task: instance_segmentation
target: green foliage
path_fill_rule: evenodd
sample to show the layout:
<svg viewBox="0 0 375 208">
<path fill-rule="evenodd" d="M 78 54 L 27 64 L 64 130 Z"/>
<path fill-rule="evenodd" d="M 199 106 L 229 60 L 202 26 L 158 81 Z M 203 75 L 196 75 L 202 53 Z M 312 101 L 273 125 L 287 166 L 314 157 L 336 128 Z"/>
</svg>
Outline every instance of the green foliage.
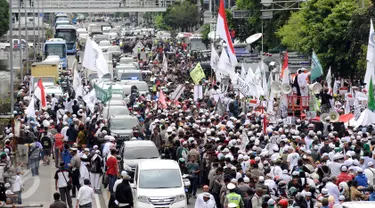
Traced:
<svg viewBox="0 0 375 208">
<path fill-rule="evenodd" d="M 199 23 L 200 19 L 200 14 L 197 6 L 189 1 L 184 1 L 180 3 L 177 3 L 174 5 L 168 8 L 165 14 L 163 19 L 166 24 L 167 25 L 173 29 L 173 30 L 182 29 L 182 31 L 189 31 L 189 29 Z"/>
<path fill-rule="evenodd" d="M 208 35 L 210 32 L 210 24 L 205 24 L 203 25 L 202 38 L 203 42 L 207 45 L 210 41 L 208 37 Z"/>
<path fill-rule="evenodd" d="M 154 25 L 155 25 L 157 29 L 162 30 L 171 30 L 171 27 L 167 25 L 164 21 L 164 19 L 163 14 L 157 14 L 159 15 L 155 16 L 154 21 Z"/>
<path fill-rule="evenodd" d="M 46 37 L 44 38 L 48 39 L 53 37 L 53 30 L 50 28 L 46 30 L 45 35 Z"/>
<path fill-rule="evenodd" d="M 310 0 L 303 5 L 302 9 L 291 16 L 287 24 L 280 28 L 277 34 L 281 39 L 283 44 L 293 50 L 297 50 L 307 54 L 311 54 L 312 50 L 315 50 L 322 64 L 324 69 L 328 69 L 331 65 L 333 72 L 340 72 L 340 76 L 352 76 L 359 66 L 364 67 L 363 62 L 365 63 L 363 53 L 365 52 L 363 47 L 364 43 L 363 40 L 367 41 L 369 28 L 368 24 L 370 17 L 363 18 L 363 12 L 359 7 L 357 0 Z"/>
<path fill-rule="evenodd" d="M 273 19 L 269 20 L 261 20 L 261 0 L 236 0 L 236 5 L 239 10 L 248 10 L 250 15 L 249 19 L 239 19 L 231 20 L 231 23 L 227 23 L 236 31 L 236 37 L 243 41 L 248 37 L 253 34 L 262 32 L 262 23 L 263 25 L 264 42 L 264 46 L 265 52 L 280 45 L 280 39 L 276 37 L 275 31 L 279 28 L 283 26 L 287 21 L 290 16 L 290 11 L 273 11 Z M 259 41 L 254 44 L 260 48 L 262 42 Z"/>
<path fill-rule="evenodd" d="M 0 0 L 0 36 L 2 36 L 7 33 L 7 32 L 9 29 L 9 5 L 7 0 Z"/>
</svg>

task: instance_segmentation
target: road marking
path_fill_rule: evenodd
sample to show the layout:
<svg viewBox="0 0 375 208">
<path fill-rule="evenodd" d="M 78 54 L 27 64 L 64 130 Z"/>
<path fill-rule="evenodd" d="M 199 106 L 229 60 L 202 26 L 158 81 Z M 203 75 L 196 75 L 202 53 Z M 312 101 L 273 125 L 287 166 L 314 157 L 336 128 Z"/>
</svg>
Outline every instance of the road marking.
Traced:
<svg viewBox="0 0 375 208">
<path fill-rule="evenodd" d="M 98 194 L 94 194 L 95 201 L 96 207 L 97 208 L 101 208 L 101 206 Z"/>
<path fill-rule="evenodd" d="M 23 182 L 24 183 L 28 180 L 32 178 L 33 180 L 34 178 L 32 186 L 26 191 L 27 192 L 22 193 L 22 199 L 26 199 L 30 197 L 36 192 L 39 187 L 40 183 L 40 179 L 39 176 L 33 176 L 35 177 L 30 176 L 30 174 L 27 176 L 26 176 Z"/>
</svg>

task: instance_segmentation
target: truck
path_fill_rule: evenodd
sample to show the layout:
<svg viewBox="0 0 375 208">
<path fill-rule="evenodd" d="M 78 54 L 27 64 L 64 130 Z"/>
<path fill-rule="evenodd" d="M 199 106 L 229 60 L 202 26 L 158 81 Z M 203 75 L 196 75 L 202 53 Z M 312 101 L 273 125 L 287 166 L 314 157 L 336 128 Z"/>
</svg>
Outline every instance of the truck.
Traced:
<svg viewBox="0 0 375 208">
<path fill-rule="evenodd" d="M 21 39 L 21 44 L 20 44 L 20 40 L 18 39 L 13 39 L 12 42 L 13 42 L 12 46 L 13 44 L 13 49 L 19 49 L 20 45 L 22 48 L 23 50 L 27 45 L 30 48 L 34 47 L 33 46 L 33 43 L 29 43 L 27 44 L 27 42 L 23 39 Z M 0 50 L 2 50 L 9 51 L 10 47 L 11 44 L 8 42 L 6 43 L 0 43 Z"/>
<path fill-rule="evenodd" d="M 61 64 L 63 69 L 67 69 L 68 66 L 67 49 L 66 41 L 60 38 L 53 38 L 46 41 L 43 47 L 43 52 L 45 60 L 47 57 L 52 55 L 61 57 L 60 58 Z"/>
<path fill-rule="evenodd" d="M 48 56 L 44 61 L 40 62 L 36 62 L 31 65 L 31 76 L 35 78 L 44 78 L 53 77 L 53 78 L 56 84 L 59 78 L 60 58 L 59 56 Z"/>
</svg>

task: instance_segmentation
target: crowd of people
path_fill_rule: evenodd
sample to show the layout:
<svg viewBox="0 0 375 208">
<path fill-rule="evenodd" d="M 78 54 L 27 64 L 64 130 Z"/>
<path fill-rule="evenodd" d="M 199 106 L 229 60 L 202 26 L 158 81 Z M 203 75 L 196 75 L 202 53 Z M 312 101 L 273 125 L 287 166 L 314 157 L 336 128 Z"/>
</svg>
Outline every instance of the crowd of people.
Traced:
<svg viewBox="0 0 375 208">
<path fill-rule="evenodd" d="M 372 148 L 375 142 L 372 138 L 375 133 L 371 125 L 355 128 L 325 119 L 322 123 L 297 118 L 291 123 L 284 118 L 271 119 L 264 108 L 250 107 L 247 100 L 234 91 L 231 83 L 223 89 L 223 85 L 208 76 L 200 82 L 204 93 L 198 97 L 194 95 L 194 84 L 190 78 L 189 71 L 197 63 L 193 56 L 176 55 L 169 59 L 167 72 L 162 68 L 163 53 L 174 51 L 178 54 L 185 49 L 183 43 L 157 41 L 151 45 L 148 61 L 139 60 L 142 65 L 146 64 L 152 72 L 149 83 L 152 87 L 148 94 L 143 94 L 135 98 L 129 106 L 130 112 L 138 118 L 139 124 L 134 130 L 131 140 L 146 139 L 154 142 L 164 159 L 172 159 L 179 163 L 182 174 L 188 174 L 191 182 L 190 195 L 196 199 L 195 208 L 220 208 L 235 207 L 248 208 L 279 207 L 283 208 L 290 207 L 312 208 L 317 207 L 340 207 L 342 203 L 349 201 L 375 201 L 375 152 Z M 103 104 L 97 102 L 93 113 L 81 97 L 73 98 L 66 94 L 58 98 L 54 95 L 47 96 L 47 106 L 43 108 L 36 107 L 35 118 L 24 114 L 33 94 L 29 92 L 29 79 L 26 77 L 18 93 L 13 122 L 4 131 L 5 138 L 0 165 L 11 166 L 9 156 L 16 148 L 24 153 L 24 158 L 20 157 L 20 164 L 28 165 L 33 176 L 39 175 L 39 164 L 56 166 L 54 203 L 50 207 L 73 207 L 72 198 L 76 198 L 78 207 L 92 207 L 94 194 L 102 194 L 101 187 L 107 188 L 111 195 L 108 207 L 133 207 L 133 200 L 129 174 L 118 166 L 121 157 L 118 153 L 117 136 L 111 134 L 108 119 L 103 117 L 101 111 Z M 21 171 L 17 170 L 6 185 L 13 194 L 17 194 L 20 204 L 22 190 Z M 185 89 L 178 99 L 169 99 L 177 85 L 183 85 Z M 84 82 L 85 90 L 93 87 Z M 159 100 L 161 94 L 165 94 L 165 100 Z"/>
</svg>

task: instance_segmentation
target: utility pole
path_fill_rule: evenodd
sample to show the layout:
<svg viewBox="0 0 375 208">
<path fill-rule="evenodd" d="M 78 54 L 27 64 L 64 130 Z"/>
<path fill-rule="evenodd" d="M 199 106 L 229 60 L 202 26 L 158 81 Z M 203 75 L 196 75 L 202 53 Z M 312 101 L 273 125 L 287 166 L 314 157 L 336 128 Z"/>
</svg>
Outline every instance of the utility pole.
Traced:
<svg viewBox="0 0 375 208">
<path fill-rule="evenodd" d="M 33 40 L 34 56 L 34 60 L 33 60 L 35 63 L 36 59 L 36 52 L 37 48 L 36 43 L 36 33 L 35 28 L 36 30 L 35 25 L 36 27 L 35 22 L 35 3 L 34 5 L 35 1 L 34 3 L 35 0 L 31 0 L 33 9 Z"/>
<path fill-rule="evenodd" d="M 29 48 L 28 35 L 28 20 L 27 15 L 28 17 L 26 3 L 24 3 L 25 13 L 25 39 L 27 46 L 26 44 L 25 50 L 25 54 L 26 66 L 26 70 L 28 70 L 29 62 L 28 64 L 29 59 L 28 48 Z"/>
<path fill-rule="evenodd" d="M 38 42 L 37 40 L 38 44 L 38 56 L 40 53 L 40 47 L 39 47 L 41 44 L 40 28 L 40 0 L 36 0 L 37 2 L 37 14 L 38 12 L 37 16 L 38 24 L 37 23 L 38 31 L 38 37 L 37 35 L 38 39 L 37 38 Z"/>
<path fill-rule="evenodd" d="M 21 1 L 23 0 L 19 0 L 18 15 L 18 22 L 19 38 L 19 51 L 20 67 L 20 76 L 22 81 L 23 79 L 23 68 L 22 53 L 23 47 L 28 47 L 27 46 L 27 42 L 25 46 L 23 46 L 21 39 L 22 40 L 21 36 L 22 38 L 21 29 Z"/>
<path fill-rule="evenodd" d="M 44 24 L 44 20 L 43 22 L 44 18 L 44 1 L 46 0 L 42 0 L 42 7 L 41 5 L 42 9 L 42 23 L 41 21 L 42 27 L 42 39 L 41 46 L 43 44 L 45 37 Z"/>
<path fill-rule="evenodd" d="M 13 74 L 13 46 L 14 46 L 12 38 L 13 38 L 13 14 L 12 9 L 13 5 L 12 4 L 12 0 L 9 0 L 9 39 L 10 45 L 9 56 L 9 60 L 10 78 L 10 88 L 11 106 L 11 113 L 13 116 L 14 108 L 14 91 Z"/>
</svg>

